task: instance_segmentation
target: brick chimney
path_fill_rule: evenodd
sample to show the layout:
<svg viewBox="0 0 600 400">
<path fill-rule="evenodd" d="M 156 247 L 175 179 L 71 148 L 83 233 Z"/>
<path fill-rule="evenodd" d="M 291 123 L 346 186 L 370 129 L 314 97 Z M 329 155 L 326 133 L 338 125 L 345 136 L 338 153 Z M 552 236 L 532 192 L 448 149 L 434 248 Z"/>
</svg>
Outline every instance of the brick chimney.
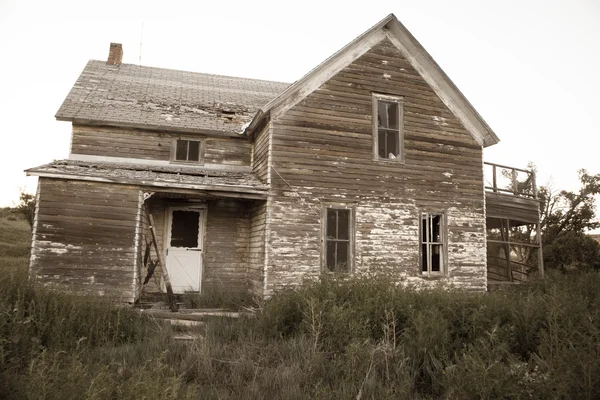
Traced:
<svg viewBox="0 0 600 400">
<path fill-rule="evenodd" d="M 122 44 L 118 43 L 110 43 L 110 47 L 109 54 L 107 62 L 107 64 L 112 65 L 120 65 L 122 62 L 123 53 Z"/>
</svg>

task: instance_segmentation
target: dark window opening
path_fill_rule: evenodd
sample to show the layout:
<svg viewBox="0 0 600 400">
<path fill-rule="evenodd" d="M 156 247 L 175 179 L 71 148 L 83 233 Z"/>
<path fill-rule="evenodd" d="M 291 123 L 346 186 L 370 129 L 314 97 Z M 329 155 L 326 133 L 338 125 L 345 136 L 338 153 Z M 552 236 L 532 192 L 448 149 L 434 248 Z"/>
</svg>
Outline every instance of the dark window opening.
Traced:
<svg viewBox="0 0 600 400">
<path fill-rule="evenodd" d="M 325 251 L 326 252 L 325 259 L 326 266 L 329 271 L 336 272 L 350 272 L 351 262 L 351 232 L 350 234 L 351 214 L 349 209 L 340 209 L 328 208 L 326 211 L 326 224 Z"/>
<path fill-rule="evenodd" d="M 196 162 L 200 162 L 200 141 L 190 140 L 178 139 L 176 143 L 175 160 L 177 161 Z"/>
<path fill-rule="evenodd" d="M 383 159 L 388 159 L 392 160 L 401 158 L 401 103 L 394 101 L 388 101 L 378 98 L 375 99 L 377 115 L 376 137 L 377 149 L 376 149 L 378 158 Z"/>
<path fill-rule="evenodd" d="M 198 248 L 199 226 L 199 219 L 200 213 L 197 211 L 187 211 L 177 210 L 172 212 L 172 219 L 171 234 L 170 247 Z"/>
<path fill-rule="evenodd" d="M 441 273 L 443 270 L 444 254 L 443 233 L 443 216 L 439 215 L 424 213 L 421 217 L 421 271 L 424 273 Z"/>
</svg>

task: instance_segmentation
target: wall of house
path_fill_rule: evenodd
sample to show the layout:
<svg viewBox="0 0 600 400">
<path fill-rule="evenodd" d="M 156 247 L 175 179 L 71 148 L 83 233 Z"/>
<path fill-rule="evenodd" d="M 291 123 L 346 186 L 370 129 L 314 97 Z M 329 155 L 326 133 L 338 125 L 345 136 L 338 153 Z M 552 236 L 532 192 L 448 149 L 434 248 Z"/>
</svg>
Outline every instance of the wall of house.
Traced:
<svg viewBox="0 0 600 400">
<path fill-rule="evenodd" d="M 250 226 L 248 246 L 247 276 L 248 288 L 251 293 L 262 296 L 263 290 L 263 279 L 265 252 L 265 234 L 266 212 L 266 201 L 256 201 L 251 205 L 249 210 Z"/>
<path fill-rule="evenodd" d="M 268 294 L 273 290 L 321 274 L 322 234 L 321 218 L 323 205 L 340 202 L 355 209 L 355 270 L 357 274 L 375 271 L 390 273 L 394 278 L 419 285 L 431 285 L 440 281 L 464 288 L 483 290 L 486 286 L 486 267 L 482 162 L 482 149 L 409 63 L 389 41 L 385 40 L 366 53 L 272 123 L 273 206 L 267 222 L 269 230 L 268 266 L 267 270 Z M 373 161 L 372 116 L 372 92 L 404 97 L 404 129 L 405 163 Z M 424 278 L 420 273 L 419 258 L 419 215 L 422 211 L 446 213 L 447 221 L 447 241 L 448 271 L 443 279 Z"/>
<path fill-rule="evenodd" d="M 268 166 L 269 162 L 268 158 L 269 154 L 270 134 L 271 124 L 267 123 L 255 136 L 253 142 L 253 148 L 252 171 L 262 182 L 267 182 L 268 176 Z"/>
<path fill-rule="evenodd" d="M 39 178 L 38 203 L 30 267 L 30 276 L 37 281 L 47 285 L 55 285 L 81 293 L 112 295 L 126 301 L 133 301 L 135 289 L 134 279 L 136 260 L 135 241 L 138 212 L 139 190 L 132 186 L 43 178 Z"/>
<path fill-rule="evenodd" d="M 234 292 L 247 292 L 247 278 L 248 244 L 250 228 L 249 207 L 247 202 L 234 199 L 221 199 L 208 202 L 207 226 L 204 256 L 205 265 L 202 286 L 203 290 L 218 289 Z"/>
<path fill-rule="evenodd" d="M 215 138 L 198 135 L 148 131 L 110 127 L 77 125 L 73 124 L 72 132 L 71 153 L 75 155 L 86 155 L 102 157 L 114 157 L 169 162 L 174 141 L 179 138 L 190 139 L 201 139 L 204 143 L 204 163 L 232 166 L 250 166 L 251 156 L 251 143 L 243 137 L 237 138 Z"/>
</svg>

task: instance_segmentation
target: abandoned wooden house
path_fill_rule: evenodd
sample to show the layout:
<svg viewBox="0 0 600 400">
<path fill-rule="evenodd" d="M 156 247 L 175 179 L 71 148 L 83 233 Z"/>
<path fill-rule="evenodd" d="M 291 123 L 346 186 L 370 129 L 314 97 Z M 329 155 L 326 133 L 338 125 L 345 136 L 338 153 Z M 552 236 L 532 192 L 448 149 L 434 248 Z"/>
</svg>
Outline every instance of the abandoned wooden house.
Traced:
<svg viewBox="0 0 600 400">
<path fill-rule="evenodd" d="M 530 171 L 483 162 L 483 148 L 498 143 L 498 137 L 426 51 L 393 14 L 387 17 L 292 84 L 122 64 L 122 45 L 111 43 L 108 61 L 89 61 L 55 117 L 73 123 L 69 158 L 26 170 L 39 180 L 30 269 L 31 279 L 81 293 L 116 294 L 124 301 L 134 302 L 142 292 L 165 291 L 170 281 L 174 293 L 215 289 L 269 296 L 274 290 L 325 274 L 356 274 L 383 273 L 403 283 L 428 286 L 443 283 L 460 288 L 484 290 L 493 282 L 524 280 L 529 272 L 539 269 L 539 215 L 534 176 Z"/>
</svg>

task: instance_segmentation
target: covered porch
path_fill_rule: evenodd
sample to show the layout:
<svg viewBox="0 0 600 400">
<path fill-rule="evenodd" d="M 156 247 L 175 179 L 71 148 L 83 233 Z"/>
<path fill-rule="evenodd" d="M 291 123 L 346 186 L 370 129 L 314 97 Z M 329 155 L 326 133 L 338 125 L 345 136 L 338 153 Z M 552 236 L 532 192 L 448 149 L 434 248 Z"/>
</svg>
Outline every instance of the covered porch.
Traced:
<svg viewBox="0 0 600 400">
<path fill-rule="evenodd" d="M 138 270 L 138 298 L 169 292 L 169 286 L 173 294 L 198 293 L 216 291 L 240 294 L 261 295 L 263 286 L 264 224 L 266 202 L 263 195 L 251 194 L 233 197 L 224 193 L 218 194 L 196 191 L 169 191 L 144 192 L 145 199 L 142 212 Z"/>
<path fill-rule="evenodd" d="M 526 281 L 533 274 L 543 275 L 544 271 L 542 254 L 540 216 L 540 203 L 537 196 L 537 189 L 535 175 L 533 171 L 486 162 L 484 164 L 486 199 L 487 269 L 488 285 Z"/>
</svg>

